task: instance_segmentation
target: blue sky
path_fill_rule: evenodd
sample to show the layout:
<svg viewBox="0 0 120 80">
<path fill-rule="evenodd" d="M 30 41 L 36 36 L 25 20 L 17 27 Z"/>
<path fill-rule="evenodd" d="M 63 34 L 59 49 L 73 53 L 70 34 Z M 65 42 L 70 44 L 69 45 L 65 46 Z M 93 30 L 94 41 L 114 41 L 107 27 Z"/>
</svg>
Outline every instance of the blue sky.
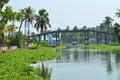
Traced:
<svg viewBox="0 0 120 80">
<path fill-rule="evenodd" d="M 115 20 L 114 23 L 116 22 L 120 22 L 120 19 L 116 18 L 115 16 L 115 12 L 117 12 L 117 10 L 115 10 L 120 8 L 120 0 L 9 0 L 11 1 L 7 4 L 11 6 L 12 6 L 15 11 L 17 11 L 23 8 L 30 6 L 36 10 L 36 14 L 38 11 L 38 10 L 43 8 L 47 10 L 49 14 L 50 20 L 51 26 L 52 24 L 51 30 L 56 30 L 59 26 L 61 29 L 65 29 L 67 27 L 65 26 L 70 26 L 71 30 L 75 25 L 78 26 L 80 28 L 84 26 L 85 25 L 89 27 L 97 26 L 98 25 L 103 21 L 106 16 L 109 16 Z"/>
</svg>

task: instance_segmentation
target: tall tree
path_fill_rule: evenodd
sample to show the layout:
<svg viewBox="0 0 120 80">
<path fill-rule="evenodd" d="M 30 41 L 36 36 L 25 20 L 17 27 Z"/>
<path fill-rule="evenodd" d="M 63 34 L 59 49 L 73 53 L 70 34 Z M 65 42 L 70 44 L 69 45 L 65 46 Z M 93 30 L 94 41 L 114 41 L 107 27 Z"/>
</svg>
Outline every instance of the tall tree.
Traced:
<svg viewBox="0 0 120 80">
<path fill-rule="evenodd" d="M 115 13 L 116 15 L 116 17 L 120 18 L 120 9 L 117 9 L 117 12 Z"/>
<path fill-rule="evenodd" d="M 113 28 L 112 23 L 114 21 L 111 17 L 107 16 L 106 16 L 104 21 L 103 22 L 105 25 L 105 31 L 108 32 L 113 32 Z M 112 38 L 111 37 L 113 36 L 109 35 L 107 36 L 107 40 L 109 43 Z"/>
<path fill-rule="evenodd" d="M 78 30 L 78 27 L 76 26 L 74 26 L 73 30 Z"/>
<path fill-rule="evenodd" d="M 8 22 L 12 22 L 12 25 L 15 25 L 13 24 L 15 20 L 19 20 L 21 18 L 21 14 L 22 13 L 13 11 L 11 6 L 5 6 L 7 7 L 3 10 L 0 10 L 0 35 L 2 35 L 2 39 L 3 45 L 4 47 L 4 34 L 6 26 Z"/>
<path fill-rule="evenodd" d="M 120 44 L 120 25 L 117 23 L 115 23 L 114 26 L 114 32 L 118 39 L 118 40 Z"/>
<path fill-rule="evenodd" d="M 112 21 L 114 21 L 111 17 L 107 16 L 106 16 L 104 21 L 103 22 L 105 25 L 105 29 L 107 32 L 111 32 L 110 31 L 112 27 Z"/>
<path fill-rule="evenodd" d="M 44 29 L 46 31 L 48 27 L 51 27 L 49 17 L 47 16 L 49 16 L 48 12 L 44 9 L 40 9 L 42 10 L 39 10 L 38 15 L 36 15 L 36 22 L 34 26 L 39 33 L 43 33 Z M 40 34 L 39 36 L 39 42 L 40 40 Z M 45 37 L 44 38 L 45 40 Z"/>
<path fill-rule="evenodd" d="M 114 26 L 114 31 L 118 38 L 120 44 L 120 25 L 117 23 L 114 24 L 115 28 Z M 120 18 L 120 9 L 117 9 L 117 12 L 115 13 L 117 18 Z"/>
<path fill-rule="evenodd" d="M 0 22 L 0 26 L 2 38 L 3 45 L 3 47 L 5 43 L 4 40 L 4 30 L 7 23 L 12 20 L 13 12 L 12 7 L 8 6 L 7 5 L 5 9 L 0 11 L 0 19 L 1 17 Z"/>
<path fill-rule="evenodd" d="M 33 22 L 34 18 L 35 20 L 34 16 L 35 18 L 35 12 L 34 14 L 35 10 L 34 9 L 29 6 L 29 7 L 22 9 L 21 10 L 22 14 L 23 12 L 23 20 L 22 18 L 21 23 L 19 28 L 19 32 L 20 32 L 22 25 L 23 21 L 24 23 L 25 21 L 24 32 L 26 36 L 26 28 L 28 28 L 28 33 L 27 34 L 29 39 L 30 31 L 30 23 L 32 26 Z"/>
<path fill-rule="evenodd" d="M 43 33 L 44 29 L 46 31 L 48 27 L 51 27 L 49 17 L 47 16 L 49 16 L 48 12 L 44 9 L 40 9 L 42 10 L 39 10 L 38 15 L 36 15 L 36 22 L 34 26 L 38 32 Z"/>
<path fill-rule="evenodd" d="M 67 26 L 65 30 L 70 30 L 70 26 Z"/>
<path fill-rule="evenodd" d="M 82 29 L 82 30 L 86 30 L 87 28 L 87 26 L 83 26 Z"/>
</svg>

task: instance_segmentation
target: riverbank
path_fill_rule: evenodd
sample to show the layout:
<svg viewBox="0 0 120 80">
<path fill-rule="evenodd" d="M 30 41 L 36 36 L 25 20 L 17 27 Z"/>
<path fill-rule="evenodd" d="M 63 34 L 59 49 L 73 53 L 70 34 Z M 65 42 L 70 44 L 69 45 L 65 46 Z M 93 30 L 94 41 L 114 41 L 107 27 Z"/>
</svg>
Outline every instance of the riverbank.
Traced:
<svg viewBox="0 0 120 80">
<path fill-rule="evenodd" d="M 80 47 L 93 49 L 102 50 L 120 50 L 120 46 L 118 45 L 113 45 L 107 44 L 109 45 L 102 44 L 96 45 L 98 44 L 91 44 L 87 45 L 80 45 Z"/>
<path fill-rule="evenodd" d="M 39 76 L 36 77 L 36 74 L 37 76 L 40 72 L 39 73 L 38 69 L 36 69 L 30 66 L 31 63 L 36 63 L 38 61 L 42 62 L 48 60 L 55 58 L 60 56 L 61 54 L 57 52 L 53 52 L 55 51 L 53 50 L 57 48 L 41 47 L 37 49 L 20 49 L 16 51 L 12 52 L 7 52 L 0 55 L 0 80 L 9 80 L 7 79 L 12 80 L 34 80 L 38 79 L 36 80 L 41 79 L 39 80 L 43 79 Z"/>
</svg>

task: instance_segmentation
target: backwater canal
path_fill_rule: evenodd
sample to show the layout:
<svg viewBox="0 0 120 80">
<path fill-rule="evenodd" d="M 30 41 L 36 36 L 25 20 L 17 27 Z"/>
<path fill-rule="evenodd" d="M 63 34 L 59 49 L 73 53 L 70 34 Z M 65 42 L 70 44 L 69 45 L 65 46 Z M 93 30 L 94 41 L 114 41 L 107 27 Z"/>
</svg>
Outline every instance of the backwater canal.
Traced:
<svg viewBox="0 0 120 80">
<path fill-rule="evenodd" d="M 51 67 L 53 68 L 51 79 L 52 80 L 120 80 L 120 51 L 109 51 L 93 50 L 89 49 L 75 48 L 71 48 L 67 49 L 60 49 L 56 51 L 63 53 L 62 54 L 62 56 L 56 59 L 45 62 L 45 64 L 46 64 Z"/>
</svg>

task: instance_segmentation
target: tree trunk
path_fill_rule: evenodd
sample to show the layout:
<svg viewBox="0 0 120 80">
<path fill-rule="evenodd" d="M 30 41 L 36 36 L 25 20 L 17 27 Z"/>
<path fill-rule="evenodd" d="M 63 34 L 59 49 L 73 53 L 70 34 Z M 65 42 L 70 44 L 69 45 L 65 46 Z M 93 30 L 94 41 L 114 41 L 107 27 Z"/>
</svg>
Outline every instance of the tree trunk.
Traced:
<svg viewBox="0 0 120 80">
<path fill-rule="evenodd" d="M 3 48 L 5 45 L 4 34 L 3 32 L 2 34 L 2 38 Z"/>
</svg>

